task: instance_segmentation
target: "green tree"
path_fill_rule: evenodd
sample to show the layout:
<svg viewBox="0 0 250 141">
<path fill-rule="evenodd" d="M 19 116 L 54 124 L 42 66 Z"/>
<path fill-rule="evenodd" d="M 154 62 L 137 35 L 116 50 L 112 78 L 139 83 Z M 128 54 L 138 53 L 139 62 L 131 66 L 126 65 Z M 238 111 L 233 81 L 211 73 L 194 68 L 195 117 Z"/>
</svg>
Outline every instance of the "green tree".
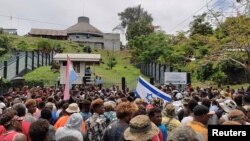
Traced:
<svg viewBox="0 0 250 141">
<path fill-rule="evenodd" d="M 39 50 L 43 51 L 41 52 L 49 53 L 52 49 L 51 43 L 49 41 L 45 40 L 40 40 L 37 44 Z"/>
<path fill-rule="evenodd" d="M 0 56 L 1 56 L 8 52 L 10 45 L 10 43 L 9 39 L 5 36 L 0 36 Z"/>
<path fill-rule="evenodd" d="M 23 41 L 20 41 L 17 45 L 17 50 L 22 51 L 27 51 L 28 50 L 28 46 L 27 42 Z"/>
<path fill-rule="evenodd" d="M 138 36 L 145 35 L 147 35 L 153 32 L 154 30 L 152 24 L 153 19 L 151 15 L 140 6 L 142 5 L 139 5 L 135 7 L 130 7 L 126 8 L 123 12 L 118 13 L 118 15 L 120 18 L 122 27 L 125 28 L 127 28 L 126 38 L 129 40 L 133 39 Z"/>
<path fill-rule="evenodd" d="M 117 63 L 115 57 L 109 57 L 108 60 L 107 65 L 110 69 L 111 71 L 112 69 Z"/>
<path fill-rule="evenodd" d="M 192 36 L 196 34 L 205 35 L 209 35 L 213 34 L 213 30 L 211 25 L 210 23 L 206 21 L 206 18 L 207 14 L 205 13 L 201 14 L 203 15 L 194 16 L 194 20 L 190 23 L 190 35 Z"/>
</svg>

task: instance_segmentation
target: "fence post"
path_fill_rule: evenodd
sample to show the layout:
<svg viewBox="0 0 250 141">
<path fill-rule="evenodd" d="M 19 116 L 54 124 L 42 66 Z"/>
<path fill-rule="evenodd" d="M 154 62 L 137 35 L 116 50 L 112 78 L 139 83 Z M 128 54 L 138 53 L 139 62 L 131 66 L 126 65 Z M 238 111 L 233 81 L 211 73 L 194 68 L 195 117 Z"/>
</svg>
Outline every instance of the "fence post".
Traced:
<svg viewBox="0 0 250 141">
<path fill-rule="evenodd" d="M 157 64 L 158 63 L 154 62 L 154 70 L 155 68 L 154 73 L 154 77 L 157 82 L 157 76 L 156 78 L 157 74 L 156 76 L 157 70 Z"/>
<path fill-rule="evenodd" d="M 40 66 L 39 61 L 40 61 L 39 58 L 40 58 L 39 55 L 39 51 L 37 51 L 37 68 Z"/>
<path fill-rule="evenodd" d="M 19 72 L 19 52 L 17 52 L 16 59 L 16 76 L 18 76 Z"/>
<path fill-rule="evenodd" d="M 161 64 L 158 65 L 159 71 L 158 69 L 159 78 L 159 82 L 161 85 Z"/>
<path fill-rule="evenodd" d="M 34 51 L 32 51 L 32 70 L 34 70 Z"/>
<path fill-rule="evenodd" d="M 51 57 L 51 53 L 48 54 L 48 58 L 49 66 L 51 63 L 51 59 L 50 55 Z"/>
<path fill-rule="evenodd" d="M 42 52 L 42 67 L 44 64 L 44 52 Z"/>
<path fill-rule="evenodd" d="M 25 55 L 25 74 L 27 72 L 28 66 L 28 52 L 26 50 Z"/>
<path fill-rule="evenodd" d="M 123 92 L 125 92 L 126 86 L 126 82 L 125 77 L 122 77 L 122 88 Z"/>
<path fill-rule="evenodd" d="M 7 68 L 8 62 L 6 61 L 4 61 L 4 74 L 3 75 L 5 76 L 3 76 L 6 80 L 7 78 Z"/>
<path fill-rule="evenodd" d="M 150 77 L 150 84 L 154 85 L 154 78 L 152 77 Z"/>
<path fill-rule="evenodd" d="M 45 53 L 45 64 L 47 67 L 48 63 L 48 53 Z"/>
</svg>

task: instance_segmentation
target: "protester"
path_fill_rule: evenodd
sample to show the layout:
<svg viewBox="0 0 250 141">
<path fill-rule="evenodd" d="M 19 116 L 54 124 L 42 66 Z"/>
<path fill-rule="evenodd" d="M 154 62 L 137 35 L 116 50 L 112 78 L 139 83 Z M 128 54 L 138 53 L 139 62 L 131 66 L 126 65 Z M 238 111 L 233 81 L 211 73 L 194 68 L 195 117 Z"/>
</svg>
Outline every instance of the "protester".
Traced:
<svg viewBox="0 0 250 141">
<path fill-rule="evenodd" d="M 167 141 L 205 141 L 204 137 L 201 135 L 196 133 L 191 127 L 187 126 L 182 126 L 178 127 L 173 130 L 172 131 L 169 135 Z"/>
<path fill-rule="evenodd" d="M 0 125 L 2 125 L 4 127 L 5 131 L 0 136 L 0 141 L 27 141 L 27 140 L 26 136 L 22 133 L 21 132 L 21 123 L 18 121 L 17 112 L 14 110 L 9 109 L 4 112 L 0 119 Z"/>
<path fill-rule="evenodd" d="M 67 139 L 71 139 L 71 141 L 83 141 L 83 131 L 82 133 L 81 128 L 83 120 L 83 119 L 80 113 L 75 113 L 71 115 L 70 116 L 66 124 L 65 125 L 65 126 L 58 128 L 55 134 L 56 138 L 57 141 L 59 141 L 57 140 L 63 141 Z"/>
<path fill-rule="evenodd" d="M 25 120 L 32 123 L 33 121 L 34 123 L 37 119 L 32 115 L 36 112 L 36 101 L 33 99 L 28 99 L 25 103 L 26 109 L 27 107 L 27 112 L 25 116 Z"/>
<path fill-rule="evenodd" d="M 163 114 L 162 120 L 162 124 L 164 124 L 167 130 L 167 133 L 169 133 L 174 129 L 180 126 L 180 124 L 181 124 L 179 120 L 176 119 L 176 116 L 175 107 L 172 103 L 168 103 L 163 110 L 162 114 Z"/>
<path fill-rule="evenodd" d="M 123 134 L 126 128 L 129 127 L 129 122 L 134 115 L 134 114 L 138 109 L 137 105 L 133 103 L 125 102 L 120 102 L 116 109 L 116 113 L 118 120 L 109 125 L 105 130 L 102 139 L 102 141 L 118 141 L 122 139 L 123 138 Z"/>
<path fill-rule="evenodd" d="M 129 127 L 125 130 L 124 135 L 124 140 L 127 141 L 148 141 L 148 140 L 152 141 L 153 138 L 158 138 L 158 141 L 160 141 L 160 138 L 159 140 L 158 135 L 160 131 L 158 127 L 152 122 L 150 120 L 148 116 L 144 115 L 138 115 L 130 120 L 130 122 Z"/>
<path fill-rule="evenodd" d="M 52 118 L 51 110 L 47 109 L 43 109 L 41 112 L 41 117 L 39 118 L 47 120 L 48 123 L 50 123 L 50 122 Z M 49 136 L 48 141 L 54 141 L 55 139 L 55 131 L 56 131 L 53 125 L 49 124 L 49 130 L 48 133 L 49 131 Z"/>
<path fill-rule="evenodd" d="M 30 125 L 29 134 L 32 141 L 48 141 L 49 135 L 48 136 L 49 130 L 49 125 L 48 121 L 47 121 L 43 119 L 38 119 L 38 120 L 34 122 Z"/>
</svg>

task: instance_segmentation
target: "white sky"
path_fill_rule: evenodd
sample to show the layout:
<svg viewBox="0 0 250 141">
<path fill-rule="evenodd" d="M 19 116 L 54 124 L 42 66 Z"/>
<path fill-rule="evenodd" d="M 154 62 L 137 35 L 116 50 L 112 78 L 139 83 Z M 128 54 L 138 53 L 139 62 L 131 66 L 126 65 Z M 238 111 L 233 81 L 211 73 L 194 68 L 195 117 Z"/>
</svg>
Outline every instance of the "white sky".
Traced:
<svg viewBox="0 0 250 141">
<path fill-rule="evenodd" d="M 187 30 L 190 22 L 194 13 L 200 14 L 208 9 L 205 7 L 201 9 L 206 3 L 206 2 L 210 2 L 210 6 L 218 8 L 225 7 L 231 0 L 0 0 L 0 27 L 7 28 L 18 28 L 18 34 L 21 35 L 27 34 L 31 28 L 54 29 L 65 29 L 70 26 L 76 23 L 78 17 L 83 15 L 90 18 L 90 24 L 91 24 L 103 32 L 112 32 L 112 29 L 121 22 L 119 19 L 118 13 L 124 11 L 128 7 L 136 6 L 140 4 L 147 12 L 151 14 L 154 20 L 152 24 L 160 26 L 162 30 L 166 31 L 166 33 L 174 33 L 181 30 Z M 56 24 L 41 23 L 43 22 L 55 23 Z M 200 8 L 201 10 L 197 12 Z M 29 20 L 22 20 L 27 19 Z M 39 21 L 41 22 L 34 22 Z"/>
</svg>

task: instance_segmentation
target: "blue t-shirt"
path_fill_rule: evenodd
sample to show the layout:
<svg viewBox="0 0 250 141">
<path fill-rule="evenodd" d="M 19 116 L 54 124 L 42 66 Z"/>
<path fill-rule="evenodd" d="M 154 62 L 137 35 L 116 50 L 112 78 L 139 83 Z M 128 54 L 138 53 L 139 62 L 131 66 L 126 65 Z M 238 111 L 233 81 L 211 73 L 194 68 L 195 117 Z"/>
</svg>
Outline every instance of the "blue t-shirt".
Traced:
<svg viewBox="0 0 250 141">
<path fill-rule="evenodd" d="M 159 127 L 163 135 L 163 137 L 164 141 L 166 141 L 168 134 L 167 133 L 167 129 L 165 125 L 161 124 Z"/>
</svg>

